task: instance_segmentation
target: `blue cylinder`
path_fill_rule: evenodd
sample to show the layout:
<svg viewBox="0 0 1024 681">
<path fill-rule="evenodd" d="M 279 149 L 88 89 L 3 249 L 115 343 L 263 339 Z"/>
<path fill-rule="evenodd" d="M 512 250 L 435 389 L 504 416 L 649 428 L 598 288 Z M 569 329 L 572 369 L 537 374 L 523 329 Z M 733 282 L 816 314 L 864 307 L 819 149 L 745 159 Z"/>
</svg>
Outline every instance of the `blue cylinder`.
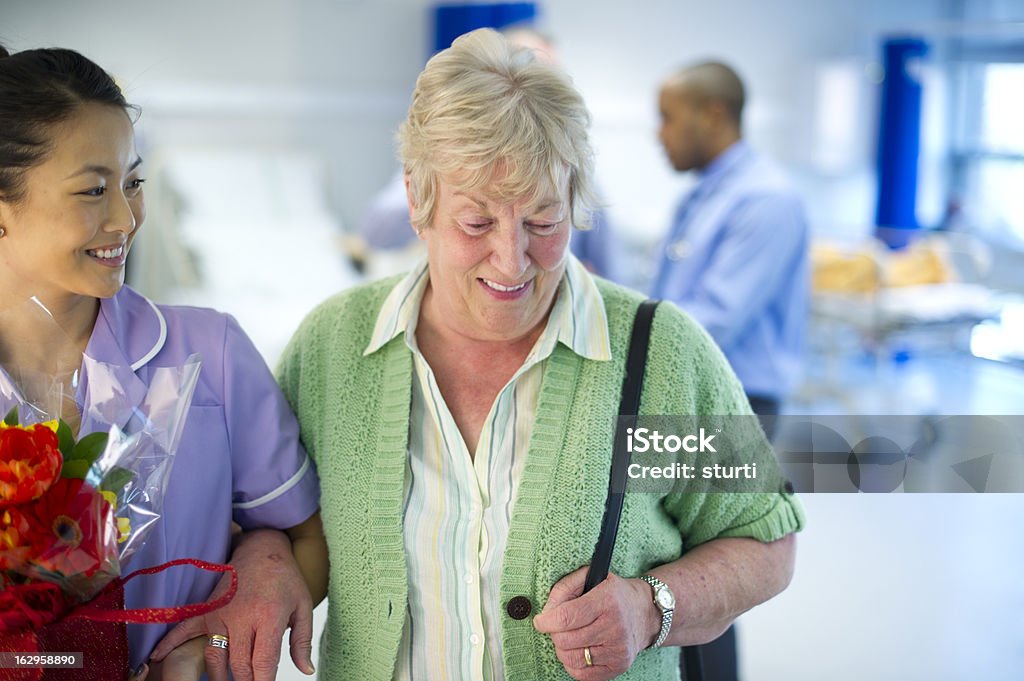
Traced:
<svg viewBox="0 0 1024 681">
<path fill-rule="evenodd" d="M 883 44 L 884 79 L 881 85 L 881 104 L 879 121 L 876 226 L 876 235 L 892 248 L 901 248 L 908 243 L 919 226 L 916 216 L 918 165 L 920 142 L 922 86 L 909 64 L 924 57 L 929 49 L 923 40 L 916 38 L 887 39 Z"/>
<path fill-rule="evenodd" d="M 433 10 L 434 20 L 434 32 L 433 51 L 437 52 L 450 46 L 453 40 L 464 33 L 483 27 L 489 27 L 497 29 L 514 24 L 534 21 L 537 15 L 536 2 L 507 2 L 505 3 L 446 3 L 435 6 Z"/>
</svg>

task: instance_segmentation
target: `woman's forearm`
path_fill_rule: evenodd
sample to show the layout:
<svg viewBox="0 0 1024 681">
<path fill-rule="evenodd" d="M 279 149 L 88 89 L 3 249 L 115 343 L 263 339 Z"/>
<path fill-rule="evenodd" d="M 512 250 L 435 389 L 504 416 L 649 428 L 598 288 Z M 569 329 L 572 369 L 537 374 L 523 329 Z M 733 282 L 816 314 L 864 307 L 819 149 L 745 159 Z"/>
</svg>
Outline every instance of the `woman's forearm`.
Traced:
<svg viewBox="0 0 1024 681">
<path fill-rule="evenodd" d="M 786 588 L 792 577 L 795 559 L 795 536 L 791 534 L 774 542 L 766 543 L 747 538 L 724 538 L 710 541 L 693 549 L 676 561 L 652 569 L 650 573 L 667 584 L 671 588 L 676 600 L 672 629 L 663 645 L 682 646 L 701 644 L 717 638 L 740 614 L 768 600 Z M 660 612 L 652 601 L 646 622 L 652 643 L 661 625 Z M 650 587 L 642 583 L 649 593 Z"/>
<path fill-rule="evenodd" d="M 329 572 L 328 553 L 319 511 L 302 523 L 286 530 L 292 542 L 292 551 L 311 596 L 314 608 L 327 596 Z"/>
</svg>

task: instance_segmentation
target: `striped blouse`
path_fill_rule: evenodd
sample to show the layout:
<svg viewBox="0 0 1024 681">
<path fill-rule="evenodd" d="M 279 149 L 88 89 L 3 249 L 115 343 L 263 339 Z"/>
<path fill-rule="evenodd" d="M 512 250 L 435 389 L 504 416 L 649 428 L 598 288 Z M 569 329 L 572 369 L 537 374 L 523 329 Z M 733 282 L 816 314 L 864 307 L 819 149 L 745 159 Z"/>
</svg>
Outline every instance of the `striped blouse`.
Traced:
<svg viewBox="0 0 1024 681">
<path fill-rule="evenodd" d="M 404 538 L 409 584 L 408 606 L 394 679 L 499 681 L 504 678 L 502 658 L 499 591 L 502 563 L 511 515 L 531 433 L 545 362 L 559 342 L 587 360 L 610 361 L 611 355 L 604 303 L 591 276 L 574 257 L 570 257 L 545 328 L 520 368 L 499 393 L 483 425 L 475 458 L 470 453 L 439 389 L 432 370 L 417 347 L 415 332 L 421 302 L 430 278 L 425 260 L 391 290 L 378 316 L 371 341 L 363 354 L 371 354 L 403 331 L 414 360 L 408 456 L 405 479 Z"/>
</svg>

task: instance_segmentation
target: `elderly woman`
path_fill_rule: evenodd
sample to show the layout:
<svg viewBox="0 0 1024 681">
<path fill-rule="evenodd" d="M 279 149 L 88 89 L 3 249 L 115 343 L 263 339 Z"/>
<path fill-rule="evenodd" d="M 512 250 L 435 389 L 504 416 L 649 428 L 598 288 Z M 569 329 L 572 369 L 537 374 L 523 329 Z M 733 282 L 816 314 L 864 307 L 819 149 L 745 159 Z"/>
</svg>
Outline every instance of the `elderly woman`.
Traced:
<svg viewBox="0 0 1024 681">
<path fill-rule="evenodd" d="M 592 178 L 586 106 L 565 75 L 487 29 L 467 34 L 430 60 L 417 82 L 410 111 L 399 133 L 412 224 L 427 247 L 427 260 L 407 275 L 343 292 L 314 311 L 297 332 L 280 367 L 279 380 L 300 421 L 301 437 L 318 466 L 331 569 L 328 617 L 319 666 L 327 679 L 609 679 L 675 679 L 681 646 L 712 640 L 740 613 L 783 590 L 790 577 L 801 510 L 788 494 L 634 494 L 627 499 L 610 577 L 583 596 L 584 576 L 601 527 L 620 389 L 632 323 L 640 296 L 592 276 L 568 252 L 571 230 L 586 223 Z M 644 414 L 750 414 L 741 388 L 708 336 L 678 309 L 662 304 L 654 319 L 642 406 Z"/>
</svg>

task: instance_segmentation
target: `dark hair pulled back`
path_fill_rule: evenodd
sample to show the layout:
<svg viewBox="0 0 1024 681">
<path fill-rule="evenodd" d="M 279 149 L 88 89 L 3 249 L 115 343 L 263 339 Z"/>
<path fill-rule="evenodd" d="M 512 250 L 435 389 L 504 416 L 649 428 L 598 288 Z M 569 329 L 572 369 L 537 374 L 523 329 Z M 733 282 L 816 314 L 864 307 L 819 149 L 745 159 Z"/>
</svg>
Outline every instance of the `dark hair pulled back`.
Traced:
<svg viewBox="0 0 1024 681">
<path fill-rule="evenodd" d="M 74 50 L 55 48 L 26 50 L 12 54 L 0 45 L 0 200 L 14 202 L 24 197 L 24 172 L 42 161 L 50 149 L 50 134 L 52 127 L 70 118 L 82 104 L 99 103 L 118 107 L 126 111 L 130 109 L 121 90 L 110 75 L 96 64 Z"/>
</svg>

